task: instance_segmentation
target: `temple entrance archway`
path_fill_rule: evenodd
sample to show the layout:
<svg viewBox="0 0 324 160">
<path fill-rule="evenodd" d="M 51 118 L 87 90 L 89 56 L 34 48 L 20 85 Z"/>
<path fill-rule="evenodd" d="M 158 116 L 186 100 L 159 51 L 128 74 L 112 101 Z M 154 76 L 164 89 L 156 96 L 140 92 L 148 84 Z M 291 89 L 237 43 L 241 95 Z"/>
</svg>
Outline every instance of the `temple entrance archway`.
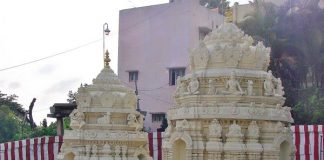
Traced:
<svg viewBox="0 0 324 160">
<path fill-rule="evenodd" d="M 290 146 L 288 142 L 287 141 L 283 141 L 280 145 L 280 160 L 288 160 L 289 158 L 290 150 Z"/>
<path fill-rule="evenodd" d="M 180 140 L 175 141 L 173 147 L 173 160 L 185 160 L 186 158 L 186 144 L 183 140 L 179 139 Z"/>
</svg>

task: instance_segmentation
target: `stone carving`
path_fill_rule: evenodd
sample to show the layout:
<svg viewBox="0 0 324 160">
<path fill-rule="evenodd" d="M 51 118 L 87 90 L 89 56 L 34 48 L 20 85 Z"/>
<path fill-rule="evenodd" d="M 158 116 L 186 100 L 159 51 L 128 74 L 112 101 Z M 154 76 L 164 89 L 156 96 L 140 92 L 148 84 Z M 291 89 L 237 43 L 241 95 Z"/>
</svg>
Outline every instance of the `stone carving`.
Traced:
<svg viewBox="0 0 324 160">
<path fill-rule="evenodd" d="M 144 116 L 141 114 L 140 114 L 137 119 L 138 123 L 136 127 L 136 131 L 138 132 L 143 130 L 144 124 Z"/>
<path fill-rule="evenodd" d="M 238 115 L 240 113 L 240 109 L 239 108 L 235 106 L 236 107 L 232 107 L 232 115 Z M 235 104 L 235 103 L 234 102 L 234 104 Z"/>
<path fill-rule="evenodd" d="M 127 150 L 127 146 L 122 146 L 121 150 L 122 148 L 122 159 L 128 159 L 126 158 Z"/>
<path fill-rule="evenodd" d="M 265 96 L 273 96 L 275 93 L 273 81 L 273 77 L 272 72 L 270 69 L 267 74 L 267 77 L 265 81 L 264 82 L 264 92 Z"/>
<path fill-rule="evenodd" d="M 137 119 L 135 114 L 131 113 L 129 115 L 128 113 L 127 120 L 127 124 L 131 126 L 132 126 L 137 124 Z"/>
<path fill-rule="evenodd" d="M 198 54 L 191 54 L 190 59 L 190 66 L 191 70 L 194 70 L 195 68 L 195 66 L 203 66 L 201 67 L 206 68 L 210 57 L 209 54 L 209 52 L 204 43 L 205 42 L 200 42 L 199 47 L 192 52 L 193 53 L 200 53 Z"/>
<path fill-rule="evenodd" d="M 148 143 L 147 137 L 147 133 L 142 131 L 144 118 L 136 109 L 137 97 L 132 89 L 130 89 L 122 85 L 116 74 L 110 68 L 108 62 L 97 77 L 93 80 L 93 84 L 85 86 L 81 86 L 78 91 L 77 99 L 78 109 L 76 109 L 70 114 L 72 130 L 66 130 L 65 133 L 63 146 L 69 146 L 61 148 L 61 151 L 57 157 L 58 160 L 71 160 L 70 153 L 74 153 L 74 159 L 87 160 L 121 160 L 132 159 L 135 152 L 138 147 L 143 146 Z M 148 153 L 143 154 L 145 160 L 150 157 Z M 115 146 L 111 148 L 110 144 Z"/>
<path fill-rule="evenodd" d="M 90 146 L 89 144 L 85 146 L 86 152 L 86 157 L 90 157 L 91 155 L 91 144 Z"/>
<path fill-rule="evenodd" d="M 125 99 L 124 97 L 126 103 L 124 104 L 127 106 L 132 106 L 134 110 L 135 108 L 136 110 L 137 103 L 137 99 L 138 99 L 136 95 L 133 93 L 136 93 L 132 90 L 129 90 L 125 97 Z"/>
<path fill-rule="evenodd" d="M 282 85 L 282 82 L 280 78 L 278 78 L 277 81 L 275 93 L 275 96 L 283 96 L 284 94 L 284 90 L 282 89 L 284 89 Z"/>
<path fill-rule="evenodd" d="M 93 139 L 97 137 L 97 132 L 88 130 L 87 129 L 84 133 L 84 135 L 85 137 Z"/>
<path fill-rule="evenodd" d="M 165 131 L 164 136 L 166 138 L 170 137 L 172 130 L 172 126 L 171 122 L 170 117 L 167 119 L 168 125 L 168 126 Z"/>
<path fill-rule="evenodd" d="M 250 96 L 254 96 L 253 89 L 253 81 L 252 80 L 248 80 L 247 85 L 247 95 Z"/>
<path fill-rule="evenodd" d="M 217 94 L 217 90 L 215 85 L 215 81 L 211 79 L 208 81 L 208 95 L 213 95 Z"/>
<path fill-rule="evenodd" d="M 236 125 L 236 121 L 234 121 L 232 125 L 229 126 L 229 131 L 226 135 L 227 137 L 236 138 L 243 138 L 243 135 L 241 131 L 241 127 L 237 124 Z"/>
<path fill-rule="evenodd" d="M 85 124 L 85 120 L 84 122 L 85 116 L 83 112 L 82 112 L 78 109 L 74 109 L 70 115 L 70 119 L 71 119 L 70 125 L 72 129 L 82 129 Z"/>
<path fill-rule="evenodd" d="M 186 119 L 185 119 L 181 121 L 177 121 L 176 126 L 177 127 L 175 127 L 177 131 L 181 132 L 185 130 L 190 128 L 190 125 Z"/>
<path fill-rule="evenodd" d="M 222 127 L 217 119 L 215 119 L 210 123 L 209 128 L 209 136 L 213 137 L 220 138 L 222 133 Z"/>
<path fill-rule="evenodd" d="M 282 122 L 278 121 L 276 124 L 275 129 L 278 131 L 276 132 L 280 132 L 284 130 L 284 124 Z"/>
<path fill-rule="evenodd" d="M 92 96 L 87 93 L 86 92 L 86 87 L 82 86 L 78 89 L 78 92 L 76 96 L 76 100 L 78 101 L 76 101 L 79 108 L 86 107 L 90 106 L 91 100 L 92 98 L 90 97 Z"/>
<path fill-rule="evenodd" d="M 257 46 L 253 46 L 253 40 L 251 36 L 246 35 L 238 28 L 234 24 L 226 23 L 218 28 L 214 30 L 209 34 L 205 38 L 196 49 L 193 50 L 190 55 L 190 65 L 192 71 L 199 70 L 206 68 L 206 66 L 210 68 L 234 68 L 253 69 L 264 70 L 268 67 L 270 58 L 270 48 L 265 47 L 262 42 L 258 42 Z M 200 58 L 203 57 L 207 57 L 208 54 L 208 58 Z"/>
<path fill-rule="evenodd" d="M 256 122 L 257 121 L 252 121 L 248 127 L 248 137 L 251 138 L 255 139 L 259 138 L 260 135 L 259 134 L 260 130 L 259 132 L 259 128 Z"/>
<path fill-rule="evenodd" d="M 192 76 L 187 88 L 189 94 L 199 94 L 199 82 L 196 76 L 194 75 L 196 74 L 192 74 Z"/>
<path fill-rule="evenodd" d="M 108 153 L 107 154 L 111 153 L 111 146 L 109 144 L 105 144 L 102 149 L 104 153 Z"/>
<path fill-rule="evenodd" d="M 183 79 L 182 77 L 178 76 L 177 79 L 176 88 L 175 95 L 174 93 L 175 97 L 180 97 L 184 95 L 188 95 L 189 94 L 188 89 L 189 85 L 188 87 L 186 83 L 182 81 Z"/>
<path fill-rule="evenodd" d="M 181 94 L 181 78 L 182 77 L 178 76 L 176 82 L 176 86 L 175 97 L 179 97 Z"/>
<path fill-rule="evenodd" d="M 92 145 L 92 150 L 91 148 L 93 156 L 96 157 L 98 154 L 98 149 L 97 145 Z"/>
<path fill-rule="evenodd" d="M 110 112 L 106 112 L 108 113 L 104 114 L 104 116 L 98 118 L 97 121 L 98 124 L 110 124 Z"/>
<path fill-rule="evenodd" d="M 174 159 L 196 159 L 200 160 L 205 159 L 216 160 L 265 160 L 292 159 L 279 154 L 281 141 L 288 137 L 292 137 L 289 132 L 289 123 L 293 122 L 289 108 L 281 107 L 284 102 L 283 93 L 283 89 L 280 81 L 273 77 L 271 71 L 267 72 L 266 70 L 269 64 L 270 56 L 270 48 L 266 48 L 262 42 L 258 42 L 254 47 L 252 38 L 244 33 L 233 24 L 225 23 L 206 36 L 199 46 L 190 53 L 191 74 L 186 75 L 181 79 L 176 91 L 175 98 L 176 104 L 168 111 L 169 125 L 164 136 L 163 149 L 163 159 L 169 160 Z M 294 155 L 293 150 L 294 146 L 290 142 L 288 151 L 290 155 Z M 196 91 L 200 91 L 199 96 L 181 96 L 195 94 Z M 278 127 L 276 125 L 277 121 L 286 125 Z M 198 85 L 192 85 L 196 77 Z M 276 104 L 281 105 L 276 109 Z M 278 137 L 284 137 L 278 140 Z"/>
<path fill-rule="evenodd" d="M 135 116 L 137 115 L 130 113 L 132 114 L 128 114 L 127 119 L 127 124 L 130 126 L 135 127 L 136 132 L 137 131 L 141 131 L 143 128 L 144 120 L 144 116 L 140 114 L 139 116 Z"/>
<path fill-rule="evenodd" d="M 231 73 L 230 79 L 226 82 L 226 85 L 227 91 L 223 91 L 224 94 L 239 95 L 243 95 L 244 93 L 241 88 L 239 83 L 236 79 L 236 75 L 234 71 L 232 72 Z"/>
<path fill-rule="evenodd" d="M 116 147 L 115 145 L 115 160 L 121 160 L 121 147 L 117 145 Z"/>
</svg>

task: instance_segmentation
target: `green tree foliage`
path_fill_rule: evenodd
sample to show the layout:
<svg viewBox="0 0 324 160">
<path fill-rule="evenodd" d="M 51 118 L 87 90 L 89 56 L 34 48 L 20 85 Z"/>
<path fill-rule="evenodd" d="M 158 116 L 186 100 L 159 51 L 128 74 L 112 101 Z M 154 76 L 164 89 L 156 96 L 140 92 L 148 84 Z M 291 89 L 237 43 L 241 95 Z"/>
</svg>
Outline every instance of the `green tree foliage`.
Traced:
<svg viewBox="0 0 324 160">
<path fill-rule="evenodd" d="M 229 1 L 225 0 L 200 0 L 200 3 L 201 5 L 206 7 L 210 9 L 218 8 L 219 13 L 223 15 L 225 14 L 226 9 L 230 8 L 229 7 Z"/>
<path fill-rule="evenodd" d="M 318 88 L 310 88 L 306 90 L 305 90 L 303 95 L 305 100 L 303 101 L 299 101 L 297 105 L 296 105 L 294 109 L 294 113 L 296 113 L 295 118 L 295 123 L 300 124 L 323 124 L 324 122 L 324 117 L 323 119 L 324 111 L 324 97 L 323 95 Z"/>
<path fill-rule="evenodd" d="M 324 87 L 324 10 L 318 8 L 318 0 L 295 0 L 288 2 L 282 6 L 278 7 L 273 4 L 260 1 L 256 1 L 250 4 L 255 9 L 251 13 L 246 15 L 243 21 L 237 24 L 239 27 L 258 41 L 263 41 L 265 45 L 272 48 L 271 55 L 271 60 L 269 69 L 273 71 L 274 75 L 282 79 L 285 90 L 285 96 L 287 99 L 285 105 L 293 107 L 293 114 L 296 124 L 304 124 L 321 122 L 324 118 L 324 116 L 318 108 L 316 104 L 320 103 L 322 98 L 310 98 L 316 93 L 310 94 L 309 90 L 316 90 Z M 317 96 L 322 95 L 319 89 Z M 305 117 L 315 117 L 316 120 Z"/>
<path fill-rule="evenodd" d="M 72 103 L 75 104 L 76 102 L 76 96 L 77 92 L 74 92 L 70 90 L 68 93 L 68 97 L 67 101 L 68 103 Z"/>
<path fill-rule="evenodd" d="M 10 141 L 36 137 L 45 136 L 51 136 L 56 135 L 56 124 L 52 123 L 48 126 L 46 120 L 43 120 L 42 125 L 38 126 L 34 128 L 31 127 L 26 115 L 27 111 L 21 107 L 23 106 L 16 102 L 18 96 L 14 95 L 10 95 L 4 94 L 0 92 L 0 127 L 1 125 L 0 134 L 0 143 Z"/>
<path fill-rule="evenodd" d="M 5 107 L 9 107 L 10 110 L 15 113 L 18 117 L 23 118 L 25 117 L 26 110 L 22 108 L 22 105 L 18 104 L 16 101 L 18 97 L 17 95 L 9 95 L 5 94 L 0 91 L 0 108 L 3 104 Z"/>
<path fill-rule="evenodd" d="M 0 134 L 0 143 L 6 142 L 7 141 L 14 140 L 14 136 L 18 131 L 19 127 L 19 123 L 21 123 L 21 122 L 18 117 L 17 117 L 13 111 L 11 111 L 10 107 L 3 105 L 1 106 L 0 107 L 0 127 L 1 125 Z"/>
</svg>

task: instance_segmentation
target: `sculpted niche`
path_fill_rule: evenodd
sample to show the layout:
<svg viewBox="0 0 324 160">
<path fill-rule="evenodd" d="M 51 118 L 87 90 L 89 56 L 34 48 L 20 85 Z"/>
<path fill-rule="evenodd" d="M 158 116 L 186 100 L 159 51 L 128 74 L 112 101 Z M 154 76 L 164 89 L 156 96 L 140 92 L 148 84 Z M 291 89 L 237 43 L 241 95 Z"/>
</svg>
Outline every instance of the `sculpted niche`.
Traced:
<svg viewBox="0 0 324 160">
<path fill-rule="evenodd" d="M 234 71 L 232 72 L 231 73 L 230 79 L 226 82 L 226 87 L 227 91 L 223 91 L 224 94 L 240 95 L 241 95 L 245 94 L 244 93 L 238 81 L 237 79 L 236 81 L 236 74 Z"/>
</svg>

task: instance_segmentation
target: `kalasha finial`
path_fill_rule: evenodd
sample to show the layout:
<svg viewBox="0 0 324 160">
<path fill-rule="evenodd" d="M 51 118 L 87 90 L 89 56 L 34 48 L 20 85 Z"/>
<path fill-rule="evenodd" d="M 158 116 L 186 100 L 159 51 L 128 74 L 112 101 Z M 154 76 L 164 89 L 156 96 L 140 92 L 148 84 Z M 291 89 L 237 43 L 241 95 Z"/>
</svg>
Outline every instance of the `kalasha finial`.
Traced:
<svg viewBox="0 0 324 160">
<path fill-rule="evenodd" d="M 109 53 L 107 49 L 105 53 L 104 63 L 104 66 L 108 68 L 109 68 L 109 64 L 111 60 L 109 57 Z"/>
</svg>

